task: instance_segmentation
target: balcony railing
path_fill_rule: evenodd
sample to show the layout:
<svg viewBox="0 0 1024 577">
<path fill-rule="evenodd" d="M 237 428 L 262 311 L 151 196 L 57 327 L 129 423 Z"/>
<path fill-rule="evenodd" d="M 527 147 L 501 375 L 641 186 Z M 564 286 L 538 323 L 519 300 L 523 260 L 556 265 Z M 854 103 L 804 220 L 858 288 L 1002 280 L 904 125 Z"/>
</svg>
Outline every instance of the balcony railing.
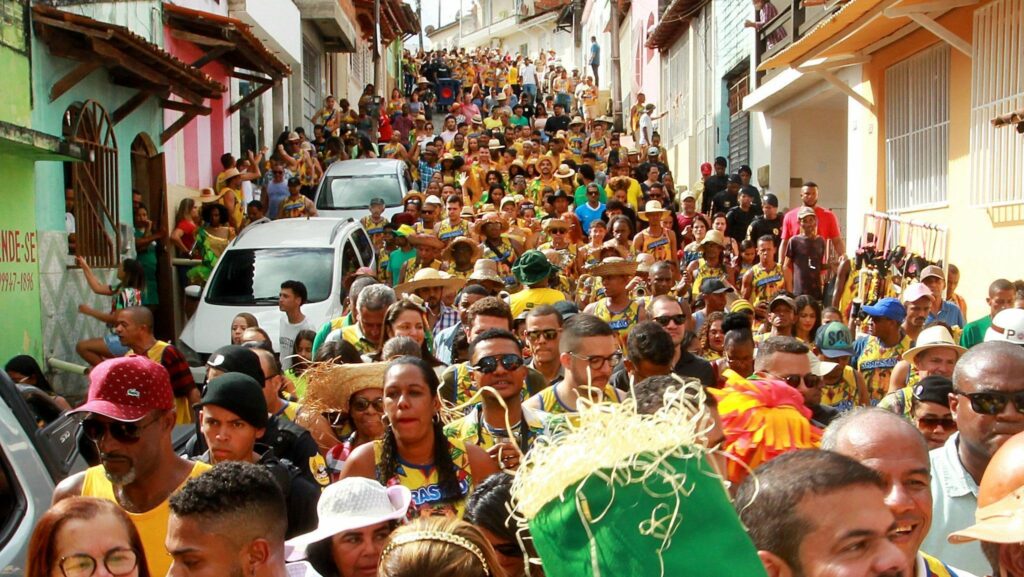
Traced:
<svg viewBox="0 0 1024 577">
<path fill-rule="evenodd" d="M 756 60 L 757 66 L 802 38 L 815 28 L 817 24 L 840 8 L 845 3 L 832 0 L 823 4 L 807 5 L 804 0 L 773 0 L 772 3 L 778 11 L 777 15 L 762 26 L 757 32 L 756 51 Z M 772 77 L 779 71 L 776 69 L 757 73 L 758 86 Z"/>
</svg>

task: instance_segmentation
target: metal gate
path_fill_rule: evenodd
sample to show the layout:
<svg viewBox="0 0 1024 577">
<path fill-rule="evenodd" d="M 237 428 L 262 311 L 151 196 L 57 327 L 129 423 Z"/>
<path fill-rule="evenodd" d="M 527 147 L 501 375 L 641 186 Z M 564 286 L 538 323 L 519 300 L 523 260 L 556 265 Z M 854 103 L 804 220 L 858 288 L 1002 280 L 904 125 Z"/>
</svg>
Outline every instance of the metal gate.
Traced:
<svg viewBox="0 0 1024 577">
<path fill-rule="evenodd" d="M 88 100 L 81 104 L 69 107 L 66 116 L 67 137 L 82 148 L 87 161 L 71 163 L 71 185 L 76 197 L 75 210 L 77 245 L 77 255 L 82 256 L 92 267 L 113 268 L 118 266 L 121 235 L 119 224 L 118 179 L 118 151 L 112 122 L 104 108 L 96 101 Z"/>
</svg>

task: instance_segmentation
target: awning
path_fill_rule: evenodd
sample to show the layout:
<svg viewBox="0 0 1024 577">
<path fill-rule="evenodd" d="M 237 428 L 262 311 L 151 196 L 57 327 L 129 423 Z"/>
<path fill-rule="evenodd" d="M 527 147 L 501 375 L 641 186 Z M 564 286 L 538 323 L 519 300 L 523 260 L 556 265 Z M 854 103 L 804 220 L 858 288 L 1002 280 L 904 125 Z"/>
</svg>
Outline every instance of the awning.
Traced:
<svg viewBox="0 0 1024 577">
<path fill-rule="evenodd" d="M 216 60 L 232 68 L 231 76 L 261 85 L 243 96 L 229 107 L 229 113 L 233 113 L 271 88 L 291 73 L 290 67 L 273 53 L 253 34 L 249 25 L 235 18 L 164 3 L 164 20 L 174 37 L 194 44 L 204 51 L 204 55 L 191 64 L 200 68 Z M 241 68 L 256 74 L 240 72 Z"/>
<path fill-rule="evenodd" d="M 691 18 L 697 14 L 706 0 L 673 0 L 672 4 L 665 10 L 654 29 L 649 36 L 646 47 L 663 51 L 668 50 L 683 33 L 686 29 Z"/>
<path fill-rule="evenodd" d="M 0 121 L 0 155 L 9 155 L 24 158 L 29 160 L 74 161 L 85 160 L 85 153 L 79 145 L 58 137 L 4 121 Z"/>
<path fill-rule="evenodd" d="M 302 19 L 314 23 L 320 31 L 325 52 L 355 52 L 358 38 L 353 23 L 338 0 L 294 0 Z"/>
<path fill-rule="evenodd" d="M 49 47 L 50 53 L 81 63 L 55 82 L 51 88 L 49 96 L 51 102 L 60 97 L 95 70 L 105 67 L 113 83 L 140 90 L 137 94 L 129 99 L 112 113 L 112 120 L 116 125 L 151 97 L 160 98 L 162 107 L 186 112 L 184 116 L 161 134 L 161 142 L 165 142 L 197 115 L 208 115 L 211 110 L 203 104 L 206 98 L 218 99 L 226 88 L 198 69 L 183 62 L 125 27 L 101 21 L 38 4 L 32 7 L 34 28 L 38 37 Z M 170 100 L 170 95 L 177 95 L 182 101 Z"/>
<path fill-rule="evenodd" d="M 396 39 L 419 33 L 419 22 L 414 11 L 404 3 L 399 0 L 380 0 L 380 17 L 381 43 L 384 47 Z M 353 4 L 357 13 L 357 19 L 364 39 L 372 40 L 374 35 L 374 0 L 355 0 Z"/>
<path fill-rule="evenodd" d="M 915 20 L 931 20 L 927 13 L 944 11 L 976 3 L 976 0 L 850 0 L 798 40 L 760 64 L 759 71 L 798 65 L 812 58 L 848 57 L 863 52 L 872 52 L 881 46 L 874 46 L 898 39 L 903 29 L 911 25 L 915 30 L 918 24 Z M 963 51 L 967 42 L 944 34 L 939 37 Z"/>
</svg>

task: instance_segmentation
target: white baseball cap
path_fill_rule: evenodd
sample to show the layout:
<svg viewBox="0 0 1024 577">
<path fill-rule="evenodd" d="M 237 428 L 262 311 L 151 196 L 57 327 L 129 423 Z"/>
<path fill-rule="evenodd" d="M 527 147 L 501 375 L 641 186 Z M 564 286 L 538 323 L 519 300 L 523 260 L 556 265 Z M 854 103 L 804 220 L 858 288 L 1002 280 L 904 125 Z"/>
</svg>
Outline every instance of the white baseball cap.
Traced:
<svg viewBox="0 0 1024 577">
<path fill-rule="evenodd" d="M 1005 341 L 1024 346 L 1024 310 L 1015 308 L 1010 308 L 1000 312 L 993 318 L 990 326 L 986 332 L 984 342 L 997 341 Z"/>
</svg>

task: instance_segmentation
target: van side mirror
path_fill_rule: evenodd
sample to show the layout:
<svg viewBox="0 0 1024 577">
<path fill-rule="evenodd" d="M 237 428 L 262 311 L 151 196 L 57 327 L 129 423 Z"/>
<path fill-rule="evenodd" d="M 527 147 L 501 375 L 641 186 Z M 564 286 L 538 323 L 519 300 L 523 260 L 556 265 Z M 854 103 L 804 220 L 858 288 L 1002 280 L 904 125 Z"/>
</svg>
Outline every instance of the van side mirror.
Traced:
<svg viewBox="0 0 1024 577">
<path fill-rule="evenodd" d="M 193 299 L 199 299 L 202 291 L 202 287 L 198 285 L 188 285 L 184 290 L 186 297 Z"/>
</svg>

